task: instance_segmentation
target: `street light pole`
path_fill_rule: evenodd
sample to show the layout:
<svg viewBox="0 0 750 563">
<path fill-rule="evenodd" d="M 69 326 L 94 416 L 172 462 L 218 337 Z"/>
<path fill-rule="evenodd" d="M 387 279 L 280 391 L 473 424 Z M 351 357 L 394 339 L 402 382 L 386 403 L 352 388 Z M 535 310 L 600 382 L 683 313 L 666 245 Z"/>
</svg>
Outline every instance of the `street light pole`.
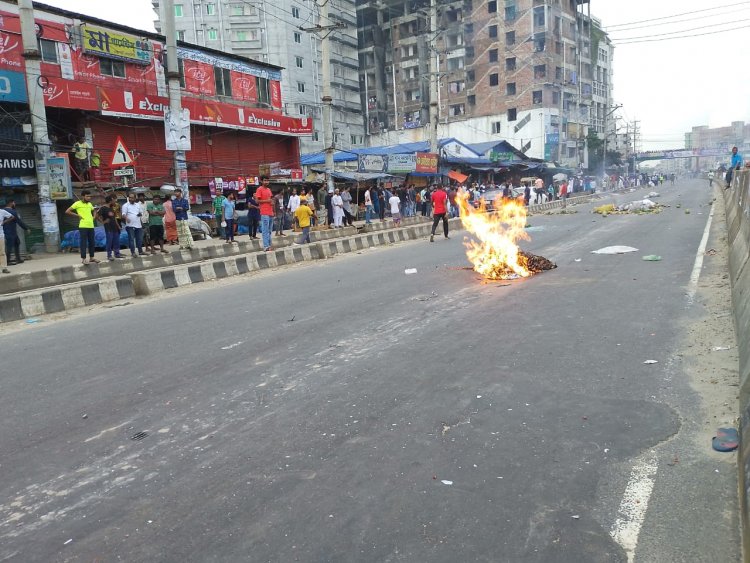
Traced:
<svg viewBox="0 0 750 563">
<path fill-rule="evenodd" d="M 182 111 L 181 104 L 181 95 L 179 75 L 179 67 L 176 43 L 176 30 L 174 0 L 165 0 L 165 29 L 167 56 L 167 74 L 170 111 L 173 118 L 179 120 Z M 183 197 L 189 201 L 189 188 L 187 172 L 186 154 L 184 150 L 174 150 L 174 163 L 175 185 L 183 190 Z"/>
<path fill-rule="evenodd" d="M 429 112 L 430 120 L 430 151 L 433 153 L 438 153 L 438 116 L 439 112 L 438 101 L 439 75 L 439 51 L 431 45 L 428 46 L 429 52 L 430 98 Z M 434 41 L 436 41 L 437 21 L 437 11 L 436 0 L 431 0 L 430 9 L 430 31 L 435 37 Z"/>
</svg>

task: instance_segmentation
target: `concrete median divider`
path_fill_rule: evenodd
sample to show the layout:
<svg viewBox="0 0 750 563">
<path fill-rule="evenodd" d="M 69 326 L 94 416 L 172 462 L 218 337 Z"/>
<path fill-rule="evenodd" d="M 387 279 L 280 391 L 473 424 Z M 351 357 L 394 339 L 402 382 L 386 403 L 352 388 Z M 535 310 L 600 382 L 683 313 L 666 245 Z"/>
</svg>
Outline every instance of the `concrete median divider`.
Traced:
<svg viewBox="0 0 750 563">
<path fill-rule="evenodd" d="M 52 287 L 33 287 L 0 296 L 0 322 L 6 322 L 134 297 L 153 295 L 166 290 L 302 262 L 330 258 L 336 255 L 428 237 L 433 223 L 417 219 L 399 228 L 379 228 L 374 232 L 358 233 L 355 227 L 311 232 L 312 243 L 303 245 L 291 245 L 292 238 L 275 239 L 282 247 L 269 252 L 260 251 L 257 241 L 244 242 L 237 245 L 215 246 L 152 257 L 150 261 L 138 259 L 128 262 L 102 264 L 85 268 L 67 267 L 53 271 L 17 275 L 35 277 L 31 285 L 46 283 Z M 449 220 L 451 229 L 460 229 L 460 218 Z M 442 227 L 438 227 L 438 235 L 442 235 Z M 67 280 L 62 285 L 56 280 Z M 80 280 L 80 276 L 93 276 Z"/>
<path fill-rule="evenodd" d="M 134 297 L 135 293 L 132 279 L 128 276 L 115 276 L 99 280 L 66 284 L 55 287 L 40 290 L 0 296 L 0 322 L 7 322 L 75 309 L 88 306 Z"/>
<path fill-rule="evenodd" d="M 726 207 L 729 253 L 729 264 L 732 292 L 732 298 L 739 356 L 739 378 L 740 442 L 738 463 L 744 552 L 746 561 L 750 561 L 750 507 L 747 502 L 750 495 L 750 170 L 746 169 L 735 174 L 731 189 L 722 189 Z"/>
</svg>

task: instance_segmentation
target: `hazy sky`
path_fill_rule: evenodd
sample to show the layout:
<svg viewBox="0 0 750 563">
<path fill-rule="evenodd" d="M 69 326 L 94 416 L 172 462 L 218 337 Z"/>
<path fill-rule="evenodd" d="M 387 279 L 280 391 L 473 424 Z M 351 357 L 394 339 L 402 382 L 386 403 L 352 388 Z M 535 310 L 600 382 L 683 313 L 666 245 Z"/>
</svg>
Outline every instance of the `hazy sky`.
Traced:
<svg viewBox="0 0 750 563">
<path fill-rule="evenodd" d="M 600 19 L 617 46 L 614 61 L 614 99 L 624 107 L 617 112 L 626 120 L 640 120 L 642 146 L 647 149 L 682 147 L 685 134 L 693 125 L 725 126 L 736 120 L 750 121 L 750 80 L 746 76 L 749 61 L 750 41 L 748 17 L 750 13 L 750 1 L 721 0 L 591 0 L 591 14 Z M 150 0 L 42 0 L 44 3 L 147 30 L 153 30 L 154 13 Z M 681 36 L 690 36 L 683 39 L 667 39 Z M 742 28 L 736 31 L 726 31 L 732 28 Z"/>
</svg>

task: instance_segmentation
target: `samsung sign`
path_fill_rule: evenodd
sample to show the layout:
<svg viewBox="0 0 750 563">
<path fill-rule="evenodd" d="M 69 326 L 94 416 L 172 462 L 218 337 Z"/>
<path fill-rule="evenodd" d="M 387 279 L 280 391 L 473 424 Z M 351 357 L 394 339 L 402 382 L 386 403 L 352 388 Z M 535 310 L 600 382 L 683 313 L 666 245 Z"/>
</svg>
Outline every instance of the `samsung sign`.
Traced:
<svg viewBox="0 0 750 563">
<path fill-rule="evenodd" d="M 0 152 L 0 176 L 5 177 L 18 177 L 35 175 L 35 161 L 33 152 Z"/>
<path fill-rule="evenodd" d="M 28 101 L 26 90 L 25 78 L 23 73 L 4 70 L 0 70 L 0 101 L 24 103 Z"/>
</svg>

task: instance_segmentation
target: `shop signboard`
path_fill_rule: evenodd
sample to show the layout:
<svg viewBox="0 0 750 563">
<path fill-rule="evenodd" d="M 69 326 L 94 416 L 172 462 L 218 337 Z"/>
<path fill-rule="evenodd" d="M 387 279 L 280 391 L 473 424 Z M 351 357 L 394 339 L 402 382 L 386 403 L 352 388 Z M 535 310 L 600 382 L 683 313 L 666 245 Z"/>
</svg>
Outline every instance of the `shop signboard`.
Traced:
<svg viewBox="0 0 750 563">
<path fill-rule="evenodd" d="M 4 70 L 0 66 L 0 101 L 7 102 L 13 102 L 24 103 L 28 101 L 24 73 Z"/>
<path fill-rule="evenodd" d="M 385 172 L 386 168 L 386 157 L 382 155 L 359 155 L 358 160 L 358 172 Z"/>
<path fill-rule="evenodd" d="M 416 172 L 433 174 L 437 174 L 438 160 L 438 154 L 434 153 L 426 153 L 418 152 L 416 155 Z"/>
<path fill-rule="evenodd" d="M 416 153 L 412 153 L 410 154 L 394 154 L 388 155 L 387 162 L 387 173 L 408 173 L 416 171 Z"/>
<path fill-rule="evenodd" d="M 53 157 L 49 157 L 47 161 L 50 186 L 50 198 L 53 200 L 64 200 L 73 198 L 71 177 L 68 159 L 68 155 L 60 155 Z"/>
<path fill-rule="evenodd" d="M 59 78 L 49 78 L 45 80 L 43 91 L 46 106 L 63 108 L 87 110 L 92 110 L 96 111 L 99 107 L 99 101 L 97 97 L 97 90 L 95 86 L 87 83 L 70 81 Z"/>
<path fill-rule="evenodd" d="M 150 41 L 131 35 L 113 31 L 102 27 L 89 24 L 82 24 L 80 29 L 83 47 L 86 52 L 100 56 L 148 65 L 151 60 Z"/>
<path fill-rule="evenodd" d="M 33 150 L 23 150 L 19 152 L 15 151 L 4 152 L 0 152 L 0 176 L 5 177 L 20 177 L 24 176 L 35 175 L 35 162 Z"/>
</svg>

